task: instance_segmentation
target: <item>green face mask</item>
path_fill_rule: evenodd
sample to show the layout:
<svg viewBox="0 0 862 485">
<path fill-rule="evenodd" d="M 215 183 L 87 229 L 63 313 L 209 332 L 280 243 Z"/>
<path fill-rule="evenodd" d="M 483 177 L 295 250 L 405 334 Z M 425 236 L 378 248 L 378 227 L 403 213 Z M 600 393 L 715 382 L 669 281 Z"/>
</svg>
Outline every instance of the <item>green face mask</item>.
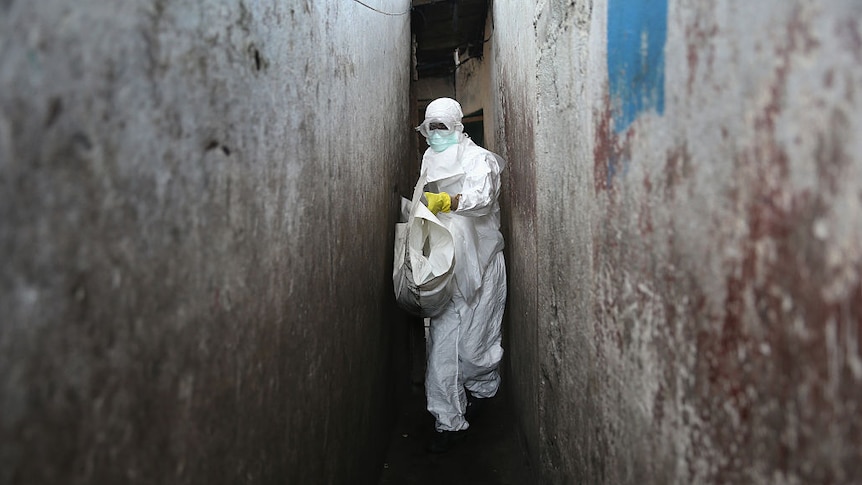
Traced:
<svg viewBox="0 0 862 485">
<path fill-rule="evenodd" d="M 430 147 L 436 152 L 441 152 L 458 143 L 458 133 L 456 132 L 447 135 L 443 135 L 435 131 L 432 131 L 427 139 Z"/>
</svg>

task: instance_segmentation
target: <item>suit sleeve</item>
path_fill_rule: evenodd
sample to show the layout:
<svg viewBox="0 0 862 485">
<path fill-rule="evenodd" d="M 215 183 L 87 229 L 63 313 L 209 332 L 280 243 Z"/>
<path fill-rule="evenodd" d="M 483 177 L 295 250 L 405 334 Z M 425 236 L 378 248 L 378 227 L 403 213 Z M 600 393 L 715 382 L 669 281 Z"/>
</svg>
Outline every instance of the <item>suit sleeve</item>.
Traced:
<svg viewBox="0 0 862 485">
<path fill-rule="evenodd" d="M 487 215 L 496 207 L 496 203 L 500 190 L 500 178 L 501 168 L 496 158 L 491 154 L 486 152 L 476 157 L 465 166 L 466 174 L 462 188 L 458 208 L 455 213 L 463 216 L 474 217 Z"/>
</svg>

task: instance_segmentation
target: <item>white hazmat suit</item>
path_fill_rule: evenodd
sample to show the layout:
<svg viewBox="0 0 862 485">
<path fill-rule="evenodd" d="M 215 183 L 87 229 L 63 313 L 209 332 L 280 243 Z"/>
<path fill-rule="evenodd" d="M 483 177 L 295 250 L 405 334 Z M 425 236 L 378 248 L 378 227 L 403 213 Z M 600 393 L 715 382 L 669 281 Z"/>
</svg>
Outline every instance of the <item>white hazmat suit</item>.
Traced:
<svg viewBox="0 0 862 485">
<path fill-rule="evenodd" d="M 427 348 L 426 396 L 428 409 L 436 419 L 436 431 L 461 431 L 470 427 L 464 416 L 468 405 L 465 388 L 476 398 L 490 398 L 496 394 L 500 381 L 498 365 L 502 357 L 501 328 L 507 290 L 505 265 L 502 252 L 504 241 L 501 233 L 498 197 L 500 190 L 500 175 L 506 163 L 501 157 L 476 145 L 463 131 L 461 106 L 451 98 L 440 98 L 427 105 L 425 121 L 417 130 L 427 137 L 430 146 L 423 155 L 422 171 L 427 171 L 428 186 L 432 192 L 446 193 L 458 199 L 455 211 L 439 211 L 436 216 L 452 233 L 455 244 L 455 287 L 453 297 L 441 314 L 431 318 Z M 435 134 L 440 139 L 449 139 L 441 146 L 432 144 Z M 436 132 L 431 127 L 441 128 L 441 122 L 450 129 Z"/>
</svg>

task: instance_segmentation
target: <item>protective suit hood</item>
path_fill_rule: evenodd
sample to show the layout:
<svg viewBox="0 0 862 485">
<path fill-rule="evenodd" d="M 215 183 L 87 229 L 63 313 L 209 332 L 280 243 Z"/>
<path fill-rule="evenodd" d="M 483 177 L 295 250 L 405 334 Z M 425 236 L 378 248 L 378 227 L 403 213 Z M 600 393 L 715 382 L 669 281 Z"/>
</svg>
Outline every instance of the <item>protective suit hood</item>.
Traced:
<svg viewBox="0 0 862 485">
<path fill-rule="evenodd" d="M 425 138 L 431 148 L 438 153 L 447 152 L 461 141 L 464 128 L 462 122 L 463 114 L 460 104 L 452 98 L 439 98 L 429 103 L 426 109 L 424 122 L 416 128 Z"/>
<path fill-rule="evenodd" d="M 456 123 L 460 123 L 463 117 L 463 113 L 460 104 L 454 99 L 443 97 L 445 98 L 439 98 L 433 101 L 426 107 L 425 118 L 428 119 L 437 119 L 450 121 Z"/>
</svg>

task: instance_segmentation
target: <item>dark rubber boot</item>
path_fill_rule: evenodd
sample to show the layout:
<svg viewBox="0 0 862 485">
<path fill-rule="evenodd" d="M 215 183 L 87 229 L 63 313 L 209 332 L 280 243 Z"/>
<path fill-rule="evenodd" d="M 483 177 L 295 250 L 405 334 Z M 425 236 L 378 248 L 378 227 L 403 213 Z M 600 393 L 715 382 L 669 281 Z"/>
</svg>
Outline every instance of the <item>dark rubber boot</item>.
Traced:
<svg viewBox="0 0 862 485">
<path fill-rule="evenodd" d="M 436 431 L 427 448 L 427 452 L 438 454 L 450 451 L 455 445 L 466 437 L 467 430 L 460 431 Z"/>
<path fill-rule="evenodd" d="M 480 415 L 484 406 L 488 399 L 474 397 L 468 390 L 467 397 L 467 408 L 464 416 L 468 423 L 473 423 Z"/>
</svg>

